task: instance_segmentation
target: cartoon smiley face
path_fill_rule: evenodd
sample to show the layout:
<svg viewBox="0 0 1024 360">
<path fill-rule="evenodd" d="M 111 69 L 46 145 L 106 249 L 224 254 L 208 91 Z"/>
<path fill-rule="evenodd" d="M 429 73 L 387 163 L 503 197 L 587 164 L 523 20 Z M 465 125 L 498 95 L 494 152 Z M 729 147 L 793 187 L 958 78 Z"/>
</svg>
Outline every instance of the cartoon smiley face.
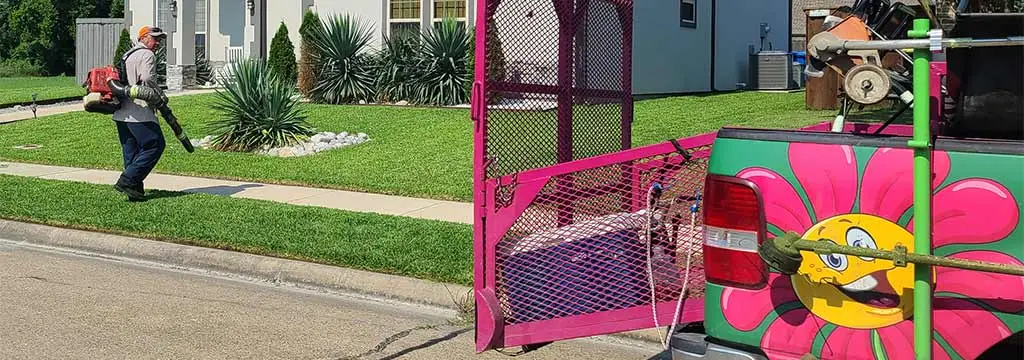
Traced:
<svg viewBox="0 0 1024 360">
<path fill-rule="evenodd" d="M 802 252 L 803 259 L 799 272 L 791 277 L 798 298 L 811 312 L 825 320 L 841 326 L 860 329 L 871 329 L 893 325 L 906 319 L 913 314 L 913 290 L 914 270 L 912 264 L 898 268 L 889 260 L 835 254 L 821 255 L 809 252 Z M 883 218 L 865 214 L 844 214 L 827 219 L 811 227 L 802 237 L 809 240 L 832 241 L 844 245 L 877 249 L 892 250 L 898 244 L 907 247 L 908 251 L 913 251 L 913 235 L 904 228 Z"/>
</svg>

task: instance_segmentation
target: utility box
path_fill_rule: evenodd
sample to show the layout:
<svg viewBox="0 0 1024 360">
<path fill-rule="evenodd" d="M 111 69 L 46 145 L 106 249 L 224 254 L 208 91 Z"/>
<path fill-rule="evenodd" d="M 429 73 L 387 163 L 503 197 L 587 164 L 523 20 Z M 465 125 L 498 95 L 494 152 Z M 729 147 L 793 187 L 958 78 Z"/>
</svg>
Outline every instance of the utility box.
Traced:
<svg viewBox="0 0 1024 360">
<path fill-rule="evenodd" d="M 789 90 L 795 82 L 793 76 L 793 57 L 791 53 L 786 51 L 760 51 L 750 55 L 750 61 L 749 61 L 751 73 L 750 88 L 756 90 Z"/>
</svg>

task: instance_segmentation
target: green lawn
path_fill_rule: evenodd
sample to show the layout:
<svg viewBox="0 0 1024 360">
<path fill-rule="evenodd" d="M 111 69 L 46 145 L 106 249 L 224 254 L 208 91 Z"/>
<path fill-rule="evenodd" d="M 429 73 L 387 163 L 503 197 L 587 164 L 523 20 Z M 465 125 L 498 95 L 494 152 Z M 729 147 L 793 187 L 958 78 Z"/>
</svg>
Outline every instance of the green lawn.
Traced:
<svg viewBox="0 0 1024 360">
<path fill-rule="evenodd" d="M 130 203 L 110 186 L 0 175 L 0 188 L 4 189 L 0 202 L 0 218 L 133 236 L 321 263 L 467 285 L 472 282 L 472 231 L 470 226 L 443 222 L 281 204 L 272 202 L 205 195 L 155 191 L 148 202 Z"/>
<path fill-rule="evenodd" d="M 32 93 L 38 94 L 37 101 L 47 100 L 71 97 L 80 97 L 85 95 L 85 91 L 80 84 L 77 84 L 74 77 L 26 77 L 0 78 L 0 107 L 4 107 L 22 104 L 30 104 L 32 101 Z"/>
<path fill-rule="evenodd" d="M 321 131 L 366 132 L 373 140 L 360 145 L 299 158 L 277 158 L 241 153 L 223 153 L 199 149 L 188 155 L 171 137 L 165 125 L 169 148 L 157 168 L 158 172 L 333 188 L 462 201 L 471 201 L 472 153 L 472 123 L 467 110 L 377 106 L 344 106 L 306 105 L 311 123 Z M 830 119 L 834 111 L 808 111 L 804 109 L 803 93 L 750 93 L 698 95 L 635 102 L 633 145 L 639 146 L 716 130 L 726 125 L 771 128 L 794 128 Z M 0 160 L 17 161 L 120 170 L 121 157 L 115 129 L 108 116 L 78 112 L 3 125 L 0 129 Z M 205 135 L 204 125 L 217 115 L 209 110 L 214 94 L 171 98 L 171 105 L 191 136 L 195 139 Z M 534 133 L 517 136 L 517 142 L 506 146 L 498 152 L 509 154 L 535 153 L 541 163 L 553 154 L 552 137 L 544 140 Z M 533 121 L 510 117 L 506 125 L 515 124 L 516 129 L 541 129 L 551 126 L 552 112 L 532 117 Z M 25 144 L 41 144 L 41 149 L 19 150 L 12 147 Z M 590 112 L 615 110 L 597 106 Z M 603 124 L 612 133 L 617 124 Z M 494 129 L 504 126 L 495 121 Z M 602 140 L 615 144 L 618 140 Z"/>
</svg>

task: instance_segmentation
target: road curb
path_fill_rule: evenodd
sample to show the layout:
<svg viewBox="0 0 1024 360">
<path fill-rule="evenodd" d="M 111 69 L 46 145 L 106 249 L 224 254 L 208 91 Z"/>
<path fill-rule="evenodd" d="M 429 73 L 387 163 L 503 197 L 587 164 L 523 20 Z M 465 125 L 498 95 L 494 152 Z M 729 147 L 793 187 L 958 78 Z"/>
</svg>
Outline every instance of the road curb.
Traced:
<svg viewBox="0 0 1024 360">
<path fill-rule="evenodd" d="M 0 239 L 21 243 L 76 250 L 86 252 L 152 262 L 167 266 L 220 272 L 273 283 L 288 283 L 303 286 L 350 293 L 454 310 L 459 310 L 457 304 L 471 304 L 471 288 L 460 285 L 440 283 L 398 276 L 266 256 L 117 235 L 0 219 Z M 649 329 L 615 334 L 611 336 L 647 342 L 660 342 L 658 330 Z"/>
<path fill-rule="evenodd" d="M 470 294 L 471 288 L 459 285 L 445 284 L 398 276 L 266 256 L 209 248 L 191 246 L 153 240 L 5 220 L 0 219 L 0 238 L 12 241 L 82 251 L 159 263 L 163 265 L 227 273 L 269 282 L 281 282 L 352 293 L 456 310 L 452 297 L 460 301 Z"/>
</svg>

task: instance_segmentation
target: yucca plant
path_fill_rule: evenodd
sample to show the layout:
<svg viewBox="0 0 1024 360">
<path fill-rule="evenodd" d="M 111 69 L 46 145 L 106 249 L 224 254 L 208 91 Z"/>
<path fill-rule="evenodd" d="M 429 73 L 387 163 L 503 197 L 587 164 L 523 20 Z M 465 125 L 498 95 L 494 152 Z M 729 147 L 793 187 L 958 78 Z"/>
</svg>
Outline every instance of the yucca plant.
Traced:
<svg viewBox="0 0 1024 360">
<path fill-rule="evenodd" d="M 418 63 L 417 67 L 421 73 L 414 84 L 415 90 L 413 98 L 417 103 L 429 105 L 442 106 L 454 105 L 468 103 L 470 94 L 466 82 L 473 82 L 467 71 L 467 54 L 469 50 L 470 37 L 467 31 L 455 21 L 451 19 L 446 19 L 432 29 L 424 33 L 422 37 L 422 44 L 418 50 Z"/>
<path fill-rule="evenodd" d="M 376 84 L 377 93 L 376 98 L 378 102 L 394 102 L 402 100 L 408 100 L 414 95 L 414 84 L 419 74 L 417 63 L 418 48 L 419 44 L 414 34 L 399 33 L 393 36 L 384 35 L 383 45 L 377 54 L 377 60 L 376 69 L 377 73 Z"/>
<path fill-rule="evenodd" d="M 361 101 L 372 101 L 375 81 L 373 58 L 369 51 L 369 44 L 372 34 L 368 25 L 349 15 L 334 15 L 321 26 L 312 29 L 313 35 L 312 42 L 315 49 L 313 63 L 318 72 L 316 76 L 316 82 L 310 93 L 311 99 L 315 102 L 333 104 L 353 103 Z"/>
<path fill-rule="evenodd" d="M 208 130 L 213 137 L 211 144 L 215 149 L 225 151 L 252 151 L 267 147 L 280 147 L 292 145 L 307 139 L 315 132 L 306 122 L 307 118 L 301 110 L 294 85 L 284 81 L 271 71 L 265 61 L 253 59 L 244 59 L 231 63 L 230 68 L 231 76 L 227 78 L 223 91 L 217 91 L 217 101 L 211 106 L 222 114 L 210 124 Z"/>
<path fill-rule="evenodd" d="M 212 83 L 216 80 L 213 79 L 213 72 L 209 62 L 204 52 L 196 50 L 195 55 L 195 80 L 198 85 L 205 85 L 208 83 Z"/>
</svg>

